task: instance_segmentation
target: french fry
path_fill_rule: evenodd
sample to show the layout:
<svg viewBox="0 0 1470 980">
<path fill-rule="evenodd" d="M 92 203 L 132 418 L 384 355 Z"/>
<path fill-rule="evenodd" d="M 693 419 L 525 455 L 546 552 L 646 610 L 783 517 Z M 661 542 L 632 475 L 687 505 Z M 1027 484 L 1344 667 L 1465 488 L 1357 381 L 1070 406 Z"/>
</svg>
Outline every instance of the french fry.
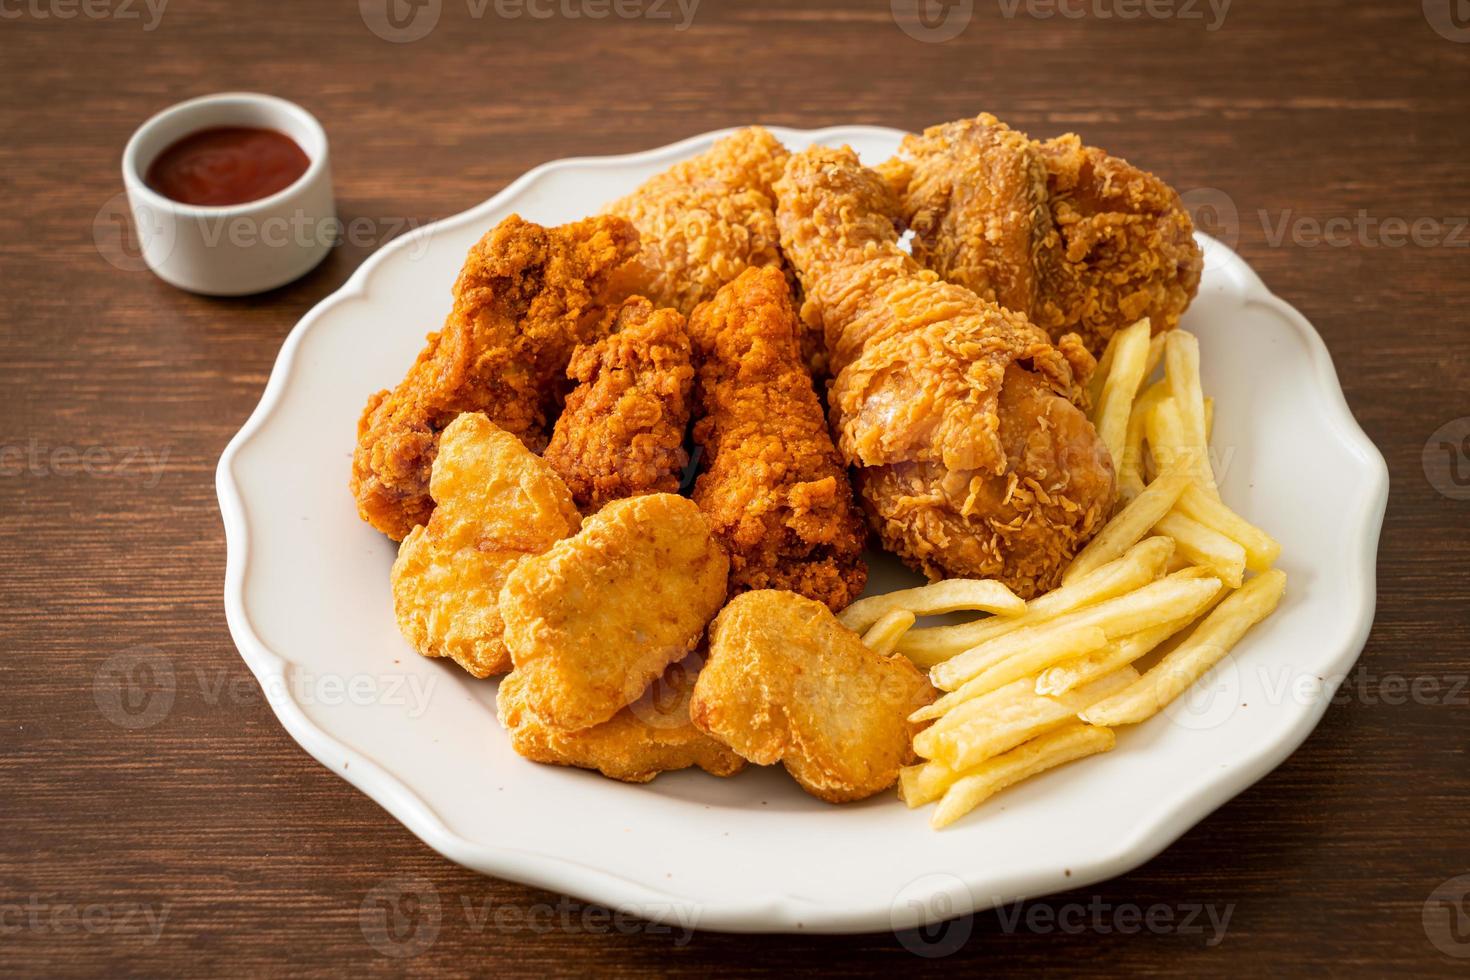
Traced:
<svg viewBox="0 0 1470 980">
<path fill-rule="evenodd" d="M 935 757 L 955 771 L 963 772 L 1046 731 L 1075 720 L 1082 711 L 1128 687 L 1138 679 L 1138 672 L 1129 666 L 1073 692 L 1057 697 L 1040 696 L 1029 690 L 1013 699 L 1003 710 L 971 718 L 964 724 L 941 730 L 933 739 Z"/>
<path fill-rule="evenodd" d="M 1020 629 L 1036 626 L 1078 608 L 1129 592 L 1159 577 L 1174 551 L 1173 540 L 1157 535 L 1138 543 L 1120 557 L 1065 585 L 1031 601 L 1022 616 L 1004 618 L 994 617 L 960 625 L 911 630 L 900 639 L 897 649 L 921 668 L 927 669 L 957 654 Z"/>
<path fill-rule="evenodd" d="M 1281 551 L 1281 545 L 1264 531 L 1251 524 L 1219 500 L 1192 486 L 1182 493 L 1175 507 L 1176 512 L 1223 535 L 1241 545 L 1245 552 L 1247 568 L 1255 572 L 1264 572 L 1273 566 Z"/>
<path fill-rule="evenodd" d="M 1093 724 L 1119 725 L 1139 723 L 1155 715 L 1221 660 L 1246 632 L 1275 609 L 1285 591 L 1286 575 L 1279 570 L 1273 569 L 1254 578 L 1219 604 L 1182 643 L 1139 679 L 1117 694 L 1095 704 L 1081 713 L 1083 720 Z"/>
<path fill-rule="evenodd" d="M 1172 397 L 1179 413 L 1184 441 L 1183 447 L 1197 460 L 1196 471 L 1202 491 L 1218 498 L 1218 490 L 1209 457 L 1206 416 L 1203 391 L 1200 378 L 1198 339 L 1192 334 L 1176 329 L 1167 336 L 1164 359 Z"/>
<path fill-rule="evenodd" d="M 916 617 L 912 610 L 896 609 L 882 616 L 863 636 L 863 642 L 871 649 L 884 656 L 892 653 L 899 639 L 915 623 Z"/>
<path fill-rule="evenodd" d="M 1063 576 L 1063 585 L 1075 583 L 1081 576 L 1121 556 L 1147 534 L 1149 530 L 1172 509 L 1179 496 L 1188 485 L 1191 477 L 1191 469 L 1187 461 L 1176 462 L 1112 518 L 1084 549 L 1076 557 Z"/>
<path fill-rule="evenodd" d="M 970 682 L 910 715 L 910 721 L 919 722 L 941 717 L 958 705 L 1003 686 L 1033 671 L 1022 669 L 1025 664 L 1035 664 L 1038 670 L 1050 664 L 1084 655 L 1102 648 L 1108 641 L 1107 633 L 1095 626 L 1086 625 L 1075 627 L 1057 625 L 1045 626 L 1015 632 L 984 646 L 985 656 L 979 662 L 981 675 L 1003 664 L 1012 663 L 1012 668 L 1006 673 L 1015 675 L 1002 682 L 983 685 Z"/>
<path fill-rule="evenodd" d="M 1168 334 L 1167 332 L 1154 335 L 1151 339 L 1146 365 L 1145 378 L 1152 376 L 1164 356 L 1165 346 Z"/>
<path fill-rule="evenodd" d="M 1038 695 L 1056 696 L 1065 694 L 1132 664 L 1189 625 L 1190 620 L 1178 620 L 1122 637 L 1089 654 L 1054 665 L 1038 674 L 1034 689 Z"/>
<path fill-rule="evenodd" d="M 949 825 L 1001 790 L 1042 772 L 1071 761 L 1110 750 L 1115 745 L 1115 735 L 1110 729 L 1074 724 L 1044 735 L 987 762 L 961 777 L 949 786 L 931 819 L 931 825 L 937 829 Z"/>
<path fill-rule="evenodd" d="M 960 774 L 941 762 L 931 760 L 926 762 L 901 768 L 899 773 L 898 790 L 900 798 L 911 809 L 939 799 Z"/>
<path fill-rule="evenodd" d="M 920 587 L 896 591 L 859 600 L 848 606 L 837 618 L 848 628 L 861 634 L 894 610 L 907 610 L 920 617 L 964 610 L 984 611 L 1012 617 L 1026 611 L 1026 603 L 1001 582 L 990 580 L 950 579 Z"/>
<path fill-rule="evenodd" d="M 1111 454 L 1116 469 L 1121 468 L 1126 444 L 1127 428 L 1131 409 L 1145 373 L 1149 347 L 1150 322 L 1145 318 L 1113 336 L 1109 348 L 1114 353 L 1109 372 L 1102 389 L 1101 398 L 1095 409 L 1094 419 L 1099 435 Z"/>
<path fill-rule="evenodd" d="M 939 756 L 942 733 L 985 718 L 1001 718 L 1013 715 L 1019 710 L 1018 706 L 1033 704 L 1035 696 L 1034 682 L 1023 679 L 962 704 L 952 703 L 937 723 L 918 733 L 913 740 L 914 751 L 920 757 L 931 760 Z M 918 717 L 922 711 L 910 717 L 911 722 L 925 720 Z M 929 719 L 936 716 L 928 713 Z"/>
<path fill-rule="evenodd" d="M 1213 440 L 1213 430 L 1215 402 L 1213 398 L 1207 397 L 1204 400 L 1205 422 L 1206 430 L 1205 434 L 1207 444 Z"/>
<path fill-rule="evenodd" d="M 974 680 L 973 693 L 982 693 L 1016 678 L 1020 663 L 1034 663 L 1037 669 L 1050 665 L 1037 656 L 1028 656 L 1026 647 L 1045 631 L 1056 633 L 1095 626 L 1111 638 L 1130 634 L 1167 622 L 1196 615 L 1223 586 L 1219 578 L 1194 578 L 1185 571 L 1124 594 L 1071 612 L 1048 624 L 998 640 L 1019 653 L 996 663 L 990 644 L 983 644 L 938 665 L 931 671 L 931 681 L 940 688 L 951 692 Z"/>
<path fill-rule="evenodd" d="M 1175 541 L 1178 554 L 1218 575 L 1227 586 L 1233 589 L 1241 586 L 1246 566 L 1246 552 L 1242 546 L 1224 535 L 1177 512 L 1170 512 L 1153 527 L 1156 532 L 1167 536 Z"/>
<path fill-rule="evenodd" d="M 1158 402 L 1170 394 L 1166 381 L 1149 386 L 1134 402 L 1129 417 L 1122 460 L 1117 469 L 1117 478 L 1120 497 L 1125 503 L 1135 498 L 1145 487 L 1145 444 L 1147 420 Z M 1154 341 L 1162 341 L 1164 335 L 1159 335 Z"/>
<path fill-rule="evenodd" d="M 1100 404 L 1105 383 L 1110 373 L 1115 353 L 1115 349 L 1119 334 L 1115 332 L 1110 338 L 1088 382 L 1088 404 L 1094 413 Z"/>
<path fill-rule="evenodd" d="M 1199 466 L 1189 442 L 1177 404 L 1171 395 L 1160 399 L 1154 404 L 1145 422 L 1146 440 L 1151 454 L 1156 464 L 1165 469 L 1178 465 L 1186 465 L 1191 475 L 1198 479 Z"/>
</svg>

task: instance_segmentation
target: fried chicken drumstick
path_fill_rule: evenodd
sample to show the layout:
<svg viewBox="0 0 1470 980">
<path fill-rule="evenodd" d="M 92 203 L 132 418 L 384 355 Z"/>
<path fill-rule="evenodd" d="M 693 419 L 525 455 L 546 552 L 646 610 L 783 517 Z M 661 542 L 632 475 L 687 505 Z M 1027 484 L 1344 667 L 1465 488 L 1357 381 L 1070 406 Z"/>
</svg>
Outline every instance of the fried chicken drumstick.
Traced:
<svg viewBox="0 0 1470 980">
<path fill-rule="evenodd" d="M 1066 333 L 1079 333 L 1091 352 L 1099 355 L 1114 332 L 1148 316 L 1155 334 L 1174 328 L 1198 289 L 1203 257 L 1193 238 L 1193 224 L 1177 193 L 1160 179 L 1069 135 L 1038 143 L 986 113 L 975 118 L 946 123 L 905 138 L 897 157 L 879 167 L 899 194 L 901 220 L 914 231 L 913 254 L 921 263 L 946 278 L 1023 315 L 1059 341 Z"/>
<path fill-rule="evenodd" d="M 863 590 L 867 572 L 861 556 L 866 534 L 862 516 L 853 501 L 843 462 L 835 449 L 800 346 L 801 329 L 786 279 L 777 269 L 748 269 L 695 311 L 689 323 L 698 368 L 696 395 L 699 418 L 693 436 L 705 453 L 705 469 L 695 484 L 693 496 L 731 557 L 730 593 L 773 588 L 794 591 L 840 611 Z"/>
<path fill-rule="evenodd" d="M 1108 516 L 1114 497 L 1114 477 L 1108 452 L 1078 405 L 1094 361 L 1074 335 L 1055 343 L 1036 325 L 958 285 L 941 280 L 901 250 L 892 219 L 898 207 L 891 188 L 879 174 L 862 166 L 853 150 L 814 147 L 792 157 L 777 188 L 782 245 L 806 289 L 805 317 L 823 328 L 834 377 L 828 396 L 841 454 L 856 468 L 863 503 L 884 546 L 930 576 L 996 577 L 1027 598 L 1055 586 L 1065 565 Z"/>
<path fill-rule="evenodd" d="M 427 344 L 397 389 L 372 394 L 359 421 L 350 486 L 363 519 L 395 540 L 402 540 L 414 526 L 426 524 L 435 506 L 429 494 L 429 479 L 441 431 L 462 412 L 480 412 L 535 452 L 546 446 L 546 423 L 567 390 L 566 367 L 576 344 L 592 339 L 612 273 L 635 256 L 639 239 L 633 226 L 618 217 L 599 217 L 548 229 L 511 215 L 473 246 L 453 288 L 454 304 L 442 330 L 429 335 Z"/>
<path fill-rule="evenodd" d="M 579 346 L 572 356 L 567 375 L 580 384 L 569 394 L 543 458 L 562 476 L 583 513 L 594 513 L 611 500 L 651 493 L 677 493 L 689 457 L 682 445 L 690 414 L 690 398 L 694 374 L 684 316 L 671 309 L 655 309 L 647 299 L 634 296 L 612 314 L 610 333 L 593 345 Z"/>
</svg>

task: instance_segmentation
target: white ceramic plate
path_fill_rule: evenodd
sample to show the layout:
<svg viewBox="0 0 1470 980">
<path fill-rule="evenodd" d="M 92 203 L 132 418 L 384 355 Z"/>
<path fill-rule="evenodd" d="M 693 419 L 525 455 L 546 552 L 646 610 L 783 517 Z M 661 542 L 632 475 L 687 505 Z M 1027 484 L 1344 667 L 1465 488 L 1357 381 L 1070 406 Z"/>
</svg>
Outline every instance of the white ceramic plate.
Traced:
<svg viewBox="0 0 1470 980">
<path fill-rule="evenodd" d="M 430 846 L 456 863 L 664 921 L 717 930 L 850 932 L 904 928 L 1117 875 L 1148 860 L 1211 811 L 1273 769 L 1306 738 L 1365 643 L 1374 611 L 1376 550 L 1387 494 L 1386 466 L 1345 405 L 1328 352 L 1307 320 L 1269 292 L 1233 251 L 1205 237 L 1206 278 L 1184 325 L 1201 337 L 1205 388 L 1218 400 L 1214 437 L 1225 500 L 1281 539 L 1290 592 L 1278 613 L 1247 636 L 1227 663 L 1173 710 L 1121 735 L 1114 752 L 1042 776 L 1007 792 L 942 834 L 929 830 L 929 810 L 909 811 L 890 795 L 837 808 L 804 795 L 777 766 L 721 781 L 696 771 L 664 774 L 647 786 L 626 786 L 583 771 L 536 765 L 514 756 L 493 713 L 495 683 L 475 681 L 448 662 L 420 659 L 400 638 L 391 615 L 388 579 L 395 546 L 358 519 L 346 485 L 356 419 L 369 391 L 394 385 L 449 307 L 450 286 L 471 243 L 510 212 L 550 225 L 586 216 L 672 163 L 706 149 L 718 132 L 630 156 L 568 159 L 536 168 L 489 201 L 385 247 L 297 324 L 283 346 L 259 407 L 223 454 L 216 479 L 228 544 L 225 601 L 231 633 L 286 729 L 318 760 L 369 795 Z M 891 155 L 902 133 L 868 126 L 809 131 L 773 129 L 788 146 L 850 143 L 870 164 Z M 879 564 L 870 588 L 882 591 L 915 580 L 892 564 Z"/>
</svg>

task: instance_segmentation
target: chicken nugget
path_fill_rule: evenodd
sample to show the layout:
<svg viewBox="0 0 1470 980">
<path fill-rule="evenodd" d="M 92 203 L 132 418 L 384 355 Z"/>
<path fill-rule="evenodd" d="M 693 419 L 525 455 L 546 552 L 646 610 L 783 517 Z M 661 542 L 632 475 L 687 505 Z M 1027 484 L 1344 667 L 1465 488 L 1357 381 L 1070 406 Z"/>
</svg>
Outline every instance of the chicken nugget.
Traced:
<svg viewBox="0 0 1470 980">
<path fill-rule="evenodd" d="M 715 776 L 728 777 L 745 767 L 745 761 L 725 746 L 694 727 L 690 721 L 688 707 L 698 669 L 695 655 L 671 666 L 637 701 L 616 713 L 610 720 L 578 732 L 563 732 L 549 727 L 525 705 L 523 678 L 515 671 L 501 681 L 497 699 L 499 718 L 508 731 L 512 747 L 520 755 L 534 762 L 597 770 L 607 777 L 627 782 L 646 783 L 662 772 L 697 766 Z"/>
<path fill-rule="evenodd" d="M 870 649 L 823 604 L 787 591 L 764 590 L 746 593 L 731 601 L 710 627 L 710 656 L 696 682 L 689 712 L 694 725 L 724 743 L 748 761 L 765 766 L 780 761 L 807 793 L 836 804 L 866 798 L 894 784 L 901 766 L 913 761 L 912 738 L 919 728 L 907 716 L 933 700 L 935 692 L 924 674 L 901 655 L 884 656 Z"/>
<path fill-rule="evenodd" d="M 553 545 L 545 554 L 526 560 L 507 577 L 500 599 L 508 647 L 528 706 L 551 728 L 576 732 L 604 722 L 642 695 L 652 681 L 694 649 L 725 596 L 728 561 L 695 504 L 673 494 L 654 494 L 613 501 L 585 521 L 579 534 Z"/>
<path fill-rule="evenodd" d="M 477 678 L 508 671 L 511 667 L 498 600 L 502 585 L 516 564 L 578 530 L 581 518 L 562 480 L 514 436 L 491 423 L 484 414 L 462 414 L 443 431 L 430 482 L 430 492 L 437 505 L 427 525 L 416 526 L 402 542 L 391 576 L 395 615 L 403 635 L 419 653 L 429 657 L 450 657 Z"/>
</svg>

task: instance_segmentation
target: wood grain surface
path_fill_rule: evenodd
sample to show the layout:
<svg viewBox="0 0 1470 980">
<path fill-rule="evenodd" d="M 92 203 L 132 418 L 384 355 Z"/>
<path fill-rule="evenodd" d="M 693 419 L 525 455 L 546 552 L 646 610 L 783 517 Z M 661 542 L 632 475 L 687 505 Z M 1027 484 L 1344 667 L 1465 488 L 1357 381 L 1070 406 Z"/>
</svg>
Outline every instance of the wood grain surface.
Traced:
<svg viewBox="0 0 1470 980">
<path fill-rule="evenodd" d="M 1470 445 L 1435 432 L 1470 410 L 1470 21 L 1460 0 L 1235 0 L 1108 0 L 949 0 L 915 21 L 913 0 L 699 2 L 689 23 L 673 0 L 429 1 L 435 28 L 414 42 L 384 40 L 380 0 L 287 3 L 175 0 L 158 12 L 135 0 L 0 0 L 0 547 L 0 972 L 16 976 L 424 974 L 679 976 L 930 971 L 1227 976 L 1281 973 L 1465 975 L 1470 957 L 1470 864 Z M 1350 407 L 1392 467 L 1393 488 L 1380 552 L 1378 617 L 1360 665 L 1315 733 L 1287 762 L 1140 869 L 1100 885 L 960 921 L 930 936 L 760 937 L 657 932 L 521 885 L 483 878 L 445 862 L 356 790 L 309 758 L 280 727 L 228 636 L 220 597 L 225 549 L 212 476 L 220 451 L 256 404 L 286 331 L 391 234 L 467 208 L 549 158 L 640 150 L 724 125 L 870 123 L 914 128 L 984 109 L 1040 137 L 1070 129 L 1165 176 L 1201 208 L 1202 226 L 1235 243 L 1269 286 L 1311 318 L 1331 349 Z M 130 132 L 148 115 L 183 97 L 230 89 L 266 90 L 308 106 L 329 130 L 340 213 L 362 232 L 299 283 L 247 300 L 211 300 L 178 292 L 140 270 L 123 217 L 118 157 Z M 377 942 L 366 924 L 379 888 L 401 876 L 441 904 L 435 936 L 411 948 Z M 169 662 L 176 682 L 170 711 L 142 728 L 119 725 L 115 674 L 139 654 Z"/>
</svg>

